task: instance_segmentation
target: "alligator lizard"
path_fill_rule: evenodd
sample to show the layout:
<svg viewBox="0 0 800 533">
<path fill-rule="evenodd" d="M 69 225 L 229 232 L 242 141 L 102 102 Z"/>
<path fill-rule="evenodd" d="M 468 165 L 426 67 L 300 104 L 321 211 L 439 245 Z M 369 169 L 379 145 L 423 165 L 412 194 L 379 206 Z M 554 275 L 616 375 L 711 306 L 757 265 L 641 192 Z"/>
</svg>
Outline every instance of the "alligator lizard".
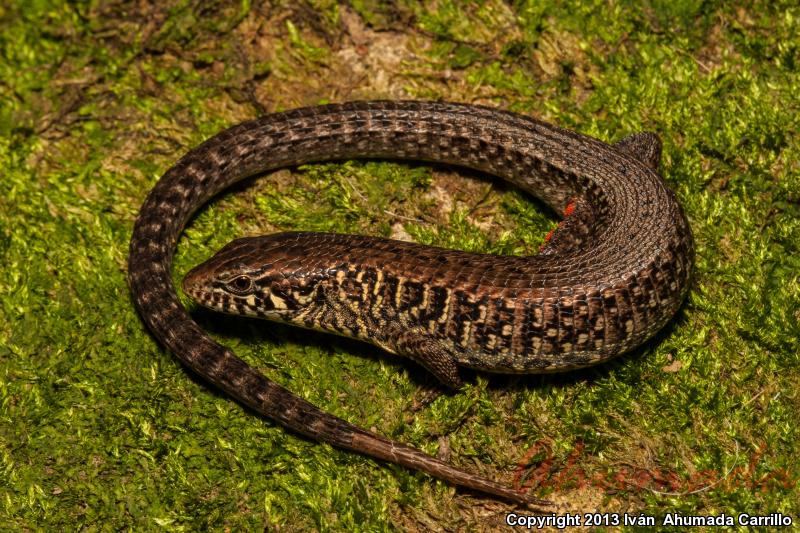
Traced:
<svg viewBox="0 0 800 533">
<path fill-rule="evenodd" d="M 170 274 L 175 242 L 192 214 L 215 194 L 244 178 L 273 169 L 313 162 L 365 157 L 418 160 L 464 166 L 501 177 L 568 215 L 537 256 L 512 257 L 475 254 L 362 236 L 309 233 L 286 233 L 236 240 L 186 276 L 183 290 L 200 304 L 230 313 L 258 316 L 363 339 L 389 351 L 414 358 L 450 387 L 459 385 L 458 365 L 486 371 L 536 373 L 568 370 L 595 364 L 641 344 L 673 316 L 687 291 L 694 258 L 690 226 L 674 196 L 657 172 L 661 144 L 653 133 L 634 134 L 613 145 L 510 112 L 463 104 L 375 101 L 313 107 L 268 115 L 227 129 L 186 154 L 158 181 L 141 208 L 131 239 L 128 277 L 135 305 L 151 332 L 193 372 L 258 412 L 310 438 L 428 473 L 448 482 L 523 504 L 544 505 L 543 501 L 459 469 L 415 449 L 374 434 L 327 413 L 271 381 L 203 332 L 180 304 Z"/>
</svg>

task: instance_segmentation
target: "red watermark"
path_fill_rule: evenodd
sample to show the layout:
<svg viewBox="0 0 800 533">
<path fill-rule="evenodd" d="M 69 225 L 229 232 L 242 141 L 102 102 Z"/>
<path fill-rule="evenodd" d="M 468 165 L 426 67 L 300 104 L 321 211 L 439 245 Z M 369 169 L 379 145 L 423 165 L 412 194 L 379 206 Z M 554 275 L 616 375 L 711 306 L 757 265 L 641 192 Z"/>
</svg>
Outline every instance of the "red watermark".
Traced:
<svg viewBox="0 0 800 533">
<path fill-rule="evenodd" d="M 797 477 L 784 468 L 776 468 L 763 473 L 758 472 L 758 466 L 767 449 L 766 443 L 762 442 L 756 450 L 749 454 L 747 466 L 739 464 L 719 471 L 709 469 L 695 472 L 690 475 L 680 474 L 676 471 L 656 467 L 645 468 L 627 464 L 617 464 L 612 469 L 590 472 L 578 463 L 588 458 L 583 441 L 578 441 L 571 452 L 564 459 L 557 459 L 553 452 L 551 439 L 541 439 L 530 448 L 518 463 L 513 484 L 526 492 L 532 488 L 579 489 L 592 486 L 611 492 L 627 490 L 644 491 L 674 495 L 685 495 L 712 489 L 730 491 L 737 488 L 745 488 L 765 492 L 776 489 L 793 489 L 797 484 Z"/>
</svg>

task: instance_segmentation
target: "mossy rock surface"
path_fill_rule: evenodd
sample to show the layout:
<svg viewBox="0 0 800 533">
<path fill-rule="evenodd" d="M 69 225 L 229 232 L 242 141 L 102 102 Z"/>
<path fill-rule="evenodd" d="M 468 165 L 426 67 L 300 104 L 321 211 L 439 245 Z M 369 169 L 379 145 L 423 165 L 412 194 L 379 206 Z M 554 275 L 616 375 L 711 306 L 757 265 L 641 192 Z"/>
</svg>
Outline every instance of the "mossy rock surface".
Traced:
<svg viewBox="0 0 800 533">
<path fill-rule="evenodd" d="M 800 361 L 800 11 L 794 2 L 630 1 L 349 2 L 322 2 L 3 2 L 0 11 L 0 529 L 13 531 L 100 530 L 334 530 L 491 530 L 503 528 L 508 506 L 404 470 L 303 439 L 256 415 L 195 379 L 146 332 L 132 305 L 125 278 L 129 234 L 139 206 L 157 179 L 181 154 L 228 125 L 269 112 L 325 102 L 380 98 L 438 99 L 485 104 L 524 113 L 612 142 L 639 130 L 657 131 L 664 143 L 662 172 L 688 214 L 697 244 L 697 265 L 691 293 L 675 320 L 654 339 L 632 353 L 595 369 L 558 376 L 509 377 L 466 374 L 467 387 L 419 407 L 433 380 L 414 365 L 357 342 L 260 322 L 236 320 L 194 311 L 202 326 L 272 378 L 330 412 L 486 476 L 535 488 L 536 494 L 559 502 L 558 513 L 625 513 L 656 516 L 784 513 L 799 523 Z M 535 253 L 557 218 L 533 200 L 484 176 L 428 165 L 370 161 L 304 166 L 253 179 L 216 199 L 198 214 L 177 245 L 175 280 L 234 237 L 294 229 L 364 233 L 470 250 L 519 255 Z"/>
</svg>

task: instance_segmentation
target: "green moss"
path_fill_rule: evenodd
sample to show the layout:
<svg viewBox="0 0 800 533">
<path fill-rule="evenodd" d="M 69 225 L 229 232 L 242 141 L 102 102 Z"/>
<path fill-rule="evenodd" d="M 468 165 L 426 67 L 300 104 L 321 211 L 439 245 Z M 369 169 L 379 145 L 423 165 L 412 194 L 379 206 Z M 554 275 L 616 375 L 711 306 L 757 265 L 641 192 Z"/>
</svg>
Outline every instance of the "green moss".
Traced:
<svg viewBox="0 0 800 533">
<path fill-rule="evenodd" d="M 0 525 L 3 529 L 290 530 L 479 529 L 501 523 L 506 506 L 443 486 L 424 476 L 304 440 L 256 416 L 191 377 L 141 326 L 124 282 L 128 240 L 139 204 L 160 175 L 187 149 L 237 121 L 268 111 L 355 97 L 432 96 L 490 104 L 534 115 L 612 142 L 639 129 L 658 131 L 664 142 L 663 173 L 689 216 L 696 240 L 697 264 L 691 293 L 675 320 L 642 348 L 603 367 L 562 376 L 499 377 L 467 374 L 467 387 L 417 409 L 420 389 L 433 383 L 418 367 L 355 342 L 286 327 L 195 312 L 202 326 L 277 381 L 330 412 L 432 453 L 449 450 L 451 462 L 493 478 L 538 483 L 539 493 L 567 503 L 564 510 L 696 514 L 784 512 L 799 520 L 797 468 L 800 312 L 800 100 L 798 8 L 790 2 L 755 2 L 747 6 L 718 2 L 487 2 L 396 3 L 352 2 L 349 9 L 327 1 L 263 8 L 246 2 L 176 3 L 135 13 L 120 5 L 36 1 L 0 6 L 0 259 Z M 421 165 L 370 161 L 306 166 L 257 179 L 215 200 L 200 212 L 178 243 L 175 279 L 237 235 L 301 229 L 412 237 L 419 242 L 469 250 L 522 255 L 536 253 L 553 215 L 525 195 L 479 176 Z M 344 24 L 351 8 L 364 25 Z"/>
</svg>

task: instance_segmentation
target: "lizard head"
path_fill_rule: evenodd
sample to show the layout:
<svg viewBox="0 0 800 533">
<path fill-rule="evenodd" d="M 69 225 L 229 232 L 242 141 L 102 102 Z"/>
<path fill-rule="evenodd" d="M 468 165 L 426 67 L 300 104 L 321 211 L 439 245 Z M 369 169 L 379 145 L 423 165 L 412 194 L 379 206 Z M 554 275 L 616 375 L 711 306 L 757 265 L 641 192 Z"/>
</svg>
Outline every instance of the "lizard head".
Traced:
<svg viewBox="0 0 800 533">
<path fill-rule="evenodd" d="M 293 246 L 292 234 L 285 233 L 258 237 L 251 237 L 234 240 L 218 251 L 213 257 L 191 270 L 183 280 L 183 292 L 197 303 L 205 307 L 230 314 L 259 317 L 274 320 L 292 320 L 316 296 L 319 278 L 314 272 L 304 268 L 304 253 L 301 247 Z"/>
</svg>

